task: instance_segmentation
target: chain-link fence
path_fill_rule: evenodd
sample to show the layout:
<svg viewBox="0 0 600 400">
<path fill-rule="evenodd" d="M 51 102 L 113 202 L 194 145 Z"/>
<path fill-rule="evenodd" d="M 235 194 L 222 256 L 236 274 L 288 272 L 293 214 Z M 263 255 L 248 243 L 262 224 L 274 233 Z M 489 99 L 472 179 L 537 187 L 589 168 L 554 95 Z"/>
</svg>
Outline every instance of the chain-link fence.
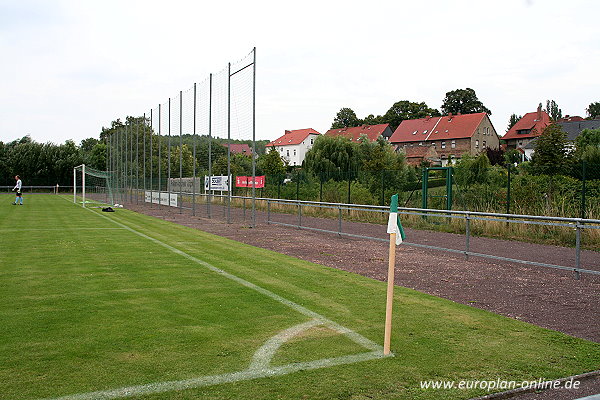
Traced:
<svg viewBox="0 0 600 400">
<path fill-rule="evenodd" d="M 448 168 L 431 168 L 424 183 L 424 169 L 408 167 L 401 170 L 367 171 L 362 170 L 341 172 L 334 175 L 322 173 L 311 173 L 301 169 L 278 175 L 266 175 L 264 188 L 258 190 L 259 197 L 338 203 L 374 205 L 387 205 L 392 194 L 399 193 L 401 205 L 405 207 L 458 210 L 529 215 L 540 215 L 571 218 L 597 218 L 600 214 L 600 164 L 580 162 L 571 166 L 568 173 L 535 174 L 519 166 L 493 166 L 473 171 L 461 165 Z M 233 188 L 236 196 L 249 196 L 248 188 Z"/>
</svg>

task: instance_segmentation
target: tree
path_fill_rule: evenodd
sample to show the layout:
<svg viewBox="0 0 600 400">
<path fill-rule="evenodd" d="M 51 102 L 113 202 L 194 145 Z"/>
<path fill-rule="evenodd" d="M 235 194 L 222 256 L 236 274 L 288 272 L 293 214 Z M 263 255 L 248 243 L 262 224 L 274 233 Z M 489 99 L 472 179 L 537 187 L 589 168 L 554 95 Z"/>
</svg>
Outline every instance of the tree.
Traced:
<svg viewBox="0 0 600 400">
<path fill-rule="evenodd" d="M 523 117 L 519 115 L 513 113 L 510 117 L 509 119 L 509 123 L 507 128 L 506 131 L 507 132 Z"/>
<path fill-rule="evenodd" d="M 515 149 L 512 149 L 507 151 L 504 155 L 504 159 L 505 163 L 510 164 L 520 163 L 522 159 L 522 153 Z"/>
<path fill-rule="evenodd" d="M 600 102 L 595 102 L 590 104 L 586 110 L 588 117 L 588 119 L 595 119 L 600 118 Z"/>
<path fill-rule="evenodd" d="M 181 151 L 179 146 L 175 147 L 171 147 L 171 178 L 179 177 L 180 165 L 180 161 L 181 163 L 182 177 L 189 177 L 193 176 L 193 154 L 187 144 L 183 144 L 182 148 L 183 150 Z M 181 154 L 181 161 L 180 158 L 180 152 Z"/>
<path fill-rule="evenodd" d="M 391 129 L 394 130 L 398 127 L 403 120 L 416 119 L 424 118 L 428 116 L 439 116 L 440 114 L 438 110 L 429 108 L 425 102 L 411 102 L 407 100 L 404 100 L 394 103 L 382 118 L 383 122 L 390 124 Z"/>
<path fill-rule="evenodd" d="M 490 162 L 486 154 L 483 152 L 477 156 L 473 156 L 465 153 L 454 168 L 454 175 L 457 185 L 465 187 L 478 183 L 485 183 L 488 181 L 490 169 Z"/>
<path fill-rule="evenodd" d="M 269 175 L 282 176 L 286 170 L 286 166 L 284 162 L 275 148 L 271 147 L 270 151 L 263 155 L 261 155 L 257 161 L 257 165 L 260 170 L 265 174 Z"/>
<path fill-rule="evenodd" d="M 575 145 L 578 150 L 584 150 L 587 146 L 591 146 L 600 147 L 600 129 L 584 129 L 580 134 L 575 140 Z"/>
<path fill-rule="evenodd" d="M 499 165 L 497 164 L 503 165 L 505 164 L 504 159 L 505 151 L 500 148 L 494 148 L 486 147 L 485 152 L 492 166 L 493 165 Z"/>
<path fill-rule="evenodd" d="M 568 146 L 567 135 L 562 129 L 560 125 L 554 123 L 547 126 L 542 132 L 537 141 L 531 162 L 534 173 L 541 174 L 550 174 L 556 171 L 559 171 L 567 166 L 569 160 L 568 155 Z"/>
<path fill-rule="evenodd" d="M 307 153 L 303 164 L 307 170 L 324 179 L 345 180 L 358 169 L 359 163 L 356 154 L 355 144 L 349 138 L 342 136 L 334 136 L 322 135 L 315 140 L 313 147 Z"/>
<path fill-rule="evenodd" d="M 466 114 L 484 112 L 491 116 L 492 112 L 484 106 L 482 102 L 478 99 L 474 90 L 470 88 L 464 89 L 457 89 L 453 91 L 447 92 L 443 103 L 441 107 L 442 113 L 447 114 Z"/>
<path fill-rule="evenodd" d="M 234 176 L 247 176 L 252 175 L 252 158 L 242 154 L 231 154 L 230 157 L 230 173 Z M 222 155 L 217 158 L 213 164 L 212 171 L 213 175 L 227 175 L 227 155 Z"/>
<path fill-rule="evenodd" d="M 547 100 L 546 103 L 546 111 L 554 122 L 562 118 L 562 111 L 554 100 Z"/>
<path fill-rule="evenodd" d="M 363 123 L 367 125 L 376 125 L 386 123 L 384 120 L 384 117 L 380 115 L 376 116 L 375 116 L 372 114 L 369 115 L 363 119 Z"/>
<path fill-rule="evenodd" d="M 362 170 L 374 172 L 377 172 L 385 170 L 402 170 L 404 167 L 404 157 L 402 153 L 396 153 L 390 143 L 381 136 L 375 141 L 370 141 L 366 136 L 362 136 L 359 140 L 356 150 L 356 156 L 359 161 L 359 166 Z"/>
<path fill-rule="evenodd" d="M 356 113 L 350 108 L 342 108 L 337 114 L 331 126 L 331 129 L 360 126 L 362 122 L 356 115 Z"/>
</svg>

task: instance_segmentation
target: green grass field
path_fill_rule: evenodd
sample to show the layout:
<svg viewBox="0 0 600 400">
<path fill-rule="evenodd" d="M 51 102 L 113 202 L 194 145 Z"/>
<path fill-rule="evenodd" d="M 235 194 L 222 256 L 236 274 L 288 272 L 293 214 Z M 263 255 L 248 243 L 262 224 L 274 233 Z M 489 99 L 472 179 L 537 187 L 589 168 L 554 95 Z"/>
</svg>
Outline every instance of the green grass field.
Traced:
<svg viewBox="0 0 600 400">
<path fill-rule="evenodd" d="M 381 358 L 385 304 L 385 283 L 250 246 L 121 209 L 111 214 L 74 205 L 68 196 L 26 195 L 24 206 L 12 206 L 13 196 L 0 195 L 0 399 L 83 399 L 132 397 L 147 399 L 465 399 L 488 393 L 481 390 L 420 390 L 420 380 L 496 380 L 553 379 L 600 368 L 600 345 L 407 289 L 396 289 L 392 346 L 395 357 Z"/>
</svg>

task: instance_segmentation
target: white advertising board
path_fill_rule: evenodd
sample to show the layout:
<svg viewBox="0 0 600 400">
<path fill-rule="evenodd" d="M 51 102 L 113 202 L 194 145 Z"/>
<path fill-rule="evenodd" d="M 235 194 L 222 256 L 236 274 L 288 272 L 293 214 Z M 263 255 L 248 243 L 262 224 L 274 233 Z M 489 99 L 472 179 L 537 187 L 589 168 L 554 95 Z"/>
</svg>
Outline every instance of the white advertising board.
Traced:
<svg viewBox="0 0 600 400">
<path fill-rule="evenodd" d="M 151 191 L 145 191 L 145 202 L 164 205 L 168 205 L 174 207 L 178 207 L 178 195 L 174 193 L 163 192 Z"/>
<path fill-rule="evenodd" d="M 231 180 L 226 176 L 211 176 L 209 181 L 209 176 L 205 176 L 205 191 L 211 190 L 215 191 L 229 191 L 231 186 Z M 210 181 L 210 187 L 208 186 Z"/>
</svg>

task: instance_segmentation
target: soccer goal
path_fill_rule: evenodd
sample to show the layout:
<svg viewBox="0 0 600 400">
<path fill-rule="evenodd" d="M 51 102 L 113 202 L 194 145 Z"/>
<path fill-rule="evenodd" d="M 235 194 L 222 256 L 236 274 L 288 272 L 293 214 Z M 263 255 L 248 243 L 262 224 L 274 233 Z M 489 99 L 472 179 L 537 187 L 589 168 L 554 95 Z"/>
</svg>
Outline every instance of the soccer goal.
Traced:
<svg viewBox="0 0 600 400">
<path fill-rule="evenodd" d="M 114 205 L 114 200 L 112 178 L 112 174 L 107 171 L 101 171 L 82 164 L 73 168 L 73 202 L 77 203 L 78 192 L 81 197 L 81 203 L 84 208 L 87 204 L 105 204 Z"/>
</svg>

